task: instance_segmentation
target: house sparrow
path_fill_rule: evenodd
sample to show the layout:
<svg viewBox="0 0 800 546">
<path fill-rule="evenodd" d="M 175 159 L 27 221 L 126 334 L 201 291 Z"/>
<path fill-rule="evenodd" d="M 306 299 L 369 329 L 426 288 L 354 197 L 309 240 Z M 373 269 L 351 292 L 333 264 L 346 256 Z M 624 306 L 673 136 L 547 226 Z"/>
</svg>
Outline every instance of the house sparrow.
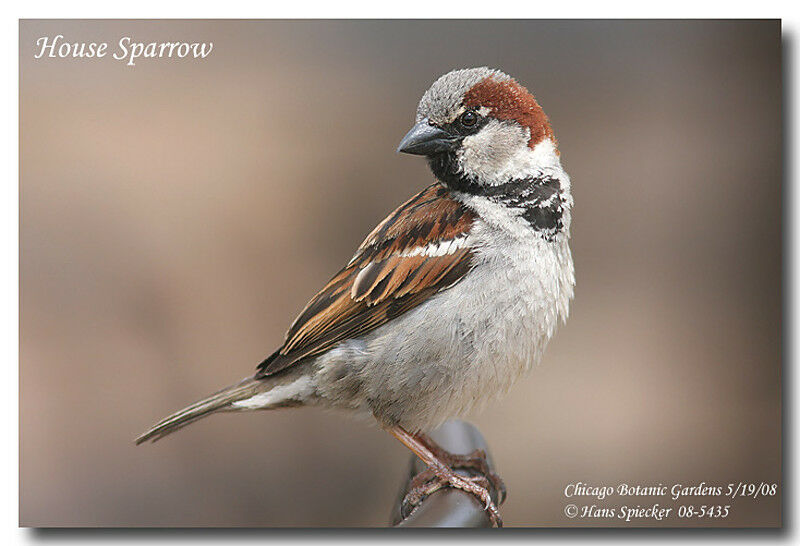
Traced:
<svg viewBox="0 0 800 546">
<path fill-rule="evenodd" d="M 494 524 L 501 525 L 499 514 L 489 494 L 487 480 L 457 474 L 453 467 L 481 466 L 479 458 L 450 456 L 425 434 L 447 420 L 481 407 L 504 392 L 539 360 L 559 321 L 565 321 L 574 286 L 574 268 L 568 243 L 572 202 L 569 177 L 563 170 L 550 122 L 531 93 L 504 72 L 484 67 L 451 71 L 441 77 L 425 92 L 417 108 L 416 124 L 401 141 L 397 151 L 426 157 L 436 181 L 395 210 L 370 233 L 344 268 L 311 300 L 291 326 L 281 347 L 257 366 L 256 374 L 162 420 L 137 439 L 135 443 L 158 439 L 211 413 L 270 409 L 309 405 L 344 409 L 373 416 L 381 426 L 413 451 L 429 467 L 409 495 L 412 503 L 441 485 L 465 489 L 482 499 Z"/>
</svg>

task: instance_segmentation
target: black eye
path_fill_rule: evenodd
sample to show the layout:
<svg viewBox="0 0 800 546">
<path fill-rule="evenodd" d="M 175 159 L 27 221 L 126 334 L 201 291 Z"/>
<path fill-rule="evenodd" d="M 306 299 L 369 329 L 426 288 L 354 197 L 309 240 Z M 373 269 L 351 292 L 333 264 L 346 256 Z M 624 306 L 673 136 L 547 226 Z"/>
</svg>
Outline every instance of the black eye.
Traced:
<svg viewBox="0 0 800 546">
<path fill-rule="evenodd" d="M 473 111 L 469 110 L 465 112 L 460 116 L 460 122 L 463 126 L 468 127 L 472 127 L 477 123 L 478 119 L 478 115 Z"/>
</svg>

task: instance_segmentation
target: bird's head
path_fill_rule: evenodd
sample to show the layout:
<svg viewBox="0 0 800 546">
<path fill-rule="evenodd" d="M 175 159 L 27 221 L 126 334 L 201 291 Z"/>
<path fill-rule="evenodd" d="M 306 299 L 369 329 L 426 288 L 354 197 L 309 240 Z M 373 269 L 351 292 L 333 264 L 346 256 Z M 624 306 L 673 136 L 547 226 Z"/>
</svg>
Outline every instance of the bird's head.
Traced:
<svg viewBox="0 0 800 546">
<path fill-rule="evenodd" d="M 443 182 L 457 190 L 472 186 L 500 185 L 537 169 L 559 164 L 556 140 L 547 117 L 531 93 L 511 77 L 498 70 L 482 67 L 469 69 L 454 70 L 440 77 L 424 94 L 417 109 L 416 124 L 405 136 L 398 147 L 399 152 L 426 156 L 435 175 Z"/>
</svg>

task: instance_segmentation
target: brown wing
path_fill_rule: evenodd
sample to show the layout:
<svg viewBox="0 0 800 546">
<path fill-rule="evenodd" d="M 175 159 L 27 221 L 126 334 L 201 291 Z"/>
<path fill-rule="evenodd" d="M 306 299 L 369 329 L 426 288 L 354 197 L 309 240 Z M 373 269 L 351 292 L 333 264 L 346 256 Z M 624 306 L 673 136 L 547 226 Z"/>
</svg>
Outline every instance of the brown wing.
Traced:
<svg viewBox="0 0 800 546">
<path fill-rule="evenodd" d="M 271 375 L 299 361 L 322 353 L 338 342 L 365 334 L 420 304 L 436 293 L 455 284 L 471 267 L 471 249 L 464 244 L 475 214 L 459 202 L 449 197 L 448 189 L 435 183 L 402 205 L 377 226 L 361 245 L 353 258 L 308 304 L 289 329 L 283 346 L 258 366 L 257 378 Z"/>
</svg>

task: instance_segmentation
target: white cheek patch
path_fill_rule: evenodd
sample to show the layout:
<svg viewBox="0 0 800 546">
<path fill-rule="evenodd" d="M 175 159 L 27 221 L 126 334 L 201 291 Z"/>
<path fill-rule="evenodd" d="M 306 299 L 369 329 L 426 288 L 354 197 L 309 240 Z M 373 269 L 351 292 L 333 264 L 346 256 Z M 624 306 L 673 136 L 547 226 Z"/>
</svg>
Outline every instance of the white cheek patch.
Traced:
<svg viewBox="0 0 800 546">
<path fill-rule="evenodd" d="M 505 174 L 509 167 L 515 163 L 515 156 L 529 151 L 527 144 L 529 131 L 514 123 L 491 120 L 476 134 L 464 138 L 457 159 L 460 170 L 466 174 L 475 178 L 480 182 L 490 184 L 505 182 Z"/>
<path fill-rule="evenodd" d="M 562 189 L 568 189 L 569 181 L 563 172 L 555 143 L 546 137 L 531 150 L 528 145 L 530 134 L 529 129 L 514 125 L 492 121 L 477 134 L 464 139 L 462 148 L 459 152 L 457 158 L 459 170 L 481 184 L 490 185 L 502 184 L 514 179 L 520 179 L 532 176 L 550 174 L 562 181 Z"/>
<path fill-rule="evenodd" d="M 314 387 L 310 377 L 302 377 L 289 384 L 277 386 L 266 392 L 257 394 L 250 398 L 233 403 L 231 407 L 242 409 L 256 409 L 267 408 L 288 401 L 293 400 L 302 401 L 313 393 Z"/>
</svg>

